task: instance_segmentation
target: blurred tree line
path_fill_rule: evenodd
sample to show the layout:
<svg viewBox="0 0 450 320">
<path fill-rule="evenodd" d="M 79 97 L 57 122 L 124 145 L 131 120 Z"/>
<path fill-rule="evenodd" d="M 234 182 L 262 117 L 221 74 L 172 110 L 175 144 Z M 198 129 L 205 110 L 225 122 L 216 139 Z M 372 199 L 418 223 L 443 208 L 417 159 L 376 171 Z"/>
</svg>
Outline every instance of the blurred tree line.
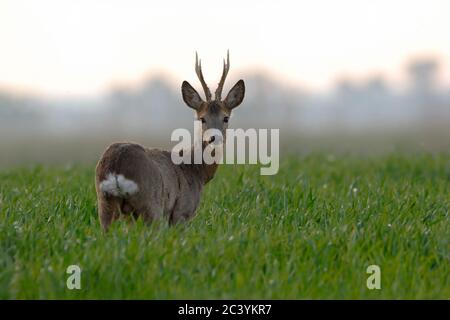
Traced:
<svg viewBox="0 0 450 320">
<path fill-rule="evenodd" d="M 438 87 L 439 62 L 434 59 L 421 59 L 411 62 L 407 67 L 408 81 L 407 90 L 396 90 L 380 75 L 373 76 L 364 82 L 356 82 L 344 78 L 337 82 L 333 91 L 314 93 L 276 81 L 269 75 L 258 72 L 243 76 L 247 88 L 245 104 L 236 110 L 232 123 L 234 127 L 279 128 L 288 131 L 331 132 L 335 130 L 378 130 L 406 128 L 424 126 L 431 129 L 450 125 L 450 87 Z M 117 136 L 136 133 L 143 134 L 168 134 L 175 128 L 192 126 L 192 111 L 186 107 L 182 101 L 180 89 L 163 76 L 149 78 L 137 87 L 114 87 L 106 95 L 94 100 L 82 100 L 50 101 L 32 97 L 16 96 L 0 91 L 0 132 L 3 136 L 47 134 L 65 135 L 84 134 L 107 135 L 114 132 Z M 233 84 L 236 79 L 228 79 L 228 85 Z"/>
</svg>

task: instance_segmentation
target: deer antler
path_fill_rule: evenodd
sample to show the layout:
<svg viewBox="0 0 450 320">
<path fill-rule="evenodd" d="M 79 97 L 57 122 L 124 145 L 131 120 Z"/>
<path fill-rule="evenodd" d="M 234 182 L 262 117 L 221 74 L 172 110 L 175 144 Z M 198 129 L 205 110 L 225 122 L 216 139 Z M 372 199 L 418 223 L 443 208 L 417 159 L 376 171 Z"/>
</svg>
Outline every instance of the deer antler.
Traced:
<svg viewBox="0 0 450 320">
<path fill-rule="evenodd" d="M 201 64 L 201 60 L 198 59 L 198 55 L 196 51 L 196 59 L 195 70 L 198 77 L 200 81 L 204 91 L 206 99 L 207 102 L 211 101 L 211 93 L 206 83 L 205 82 L 202 72 Z"/>
<path fill-rule="evenodd" d="M 221 100 L 221 96 L 224 84 L 226 78 L 230 67 L 229 54 L 229 50 L 227 50 L 227 59 L 226 63 L 224 58 L 223 63 L 223 71 L 222 76 L 218 85 L 218 87 L 215 92 L 215 99 L 216 101 L 220 101 Z"/>
</svg>

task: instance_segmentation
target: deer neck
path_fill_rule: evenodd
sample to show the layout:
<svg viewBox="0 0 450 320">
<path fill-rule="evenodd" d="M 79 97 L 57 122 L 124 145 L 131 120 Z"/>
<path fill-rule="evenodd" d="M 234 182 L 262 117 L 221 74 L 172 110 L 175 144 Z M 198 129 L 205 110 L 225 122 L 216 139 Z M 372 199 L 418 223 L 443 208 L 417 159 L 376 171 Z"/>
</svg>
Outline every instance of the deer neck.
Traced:
<svg viewBox="0 0 450 320">
<path fill-rule="evenodd" d="M 199 172 L 201 173 L 202 179 L 204 182 L 204 184 L 208 183 L 209 181 L 213 179 L 218 168 L 218 164 L 217 163 L 209 164 L 204 163 L 200 165 Z"/>
<path fill-rule="evenodd" d="M 194 154 L 196 146 L 192 145 L 189 151 L 191 155 L 191 164 L 181 164 L 191 175 L 200 180 L 203 185 L 207 183 L 214 178 L 216 172 L 218 168 L 219 164 L 217 163 L 208 164 L 204 162 L 203 157 L 202 158 L 202 162 L 196 164 L 194 161 Z M 203 142 L 201 150 L 202 154 L 206 146 Z"/>
</svg>

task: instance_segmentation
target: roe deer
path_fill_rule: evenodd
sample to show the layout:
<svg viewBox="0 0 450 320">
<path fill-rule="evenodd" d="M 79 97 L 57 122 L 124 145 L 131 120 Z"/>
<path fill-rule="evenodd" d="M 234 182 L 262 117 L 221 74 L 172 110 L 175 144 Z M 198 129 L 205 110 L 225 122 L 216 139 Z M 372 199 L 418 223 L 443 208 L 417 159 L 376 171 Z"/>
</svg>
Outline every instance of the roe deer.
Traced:
<svg viewBox="0 0 450 320">
<path fill-rule="evenodd" d="M 122 215 L 130 215 L 135 218 L 142 217 L 145 223 L 149 223 L 164 216 L 169 219 L 171 225 L 192 218 L 195 214 L 204 185 L 212 179 L 218 167 L 218 163 L 208 164 L 203 161 L 199 164 L 174 164 L 171 159 L 171 152 L 157 149 L 149 149 L 135 143 L 114 143 L 108 147 L 97 164 L 96 171 L 96 188 L 100 221 L 103 229 L 107 230 L 111 223 Z M 215 94 L 215 99 L 211 100 L 211 93 L 203 77 L 201 64 L 196 53 L 195 71 L 201 83 L 206 97 L 206 102 L 202 99 L 195 89 L 185 80 L 182 84 L 182 96 L 185 103 L 195 111 L 197 119 L 202 121 L 202 149 L 215 140 L 215 136 L 203 137 L 203 133 L 208 129 L 217 129 L 221 131 L 224 138 L 232 109 L 240 105 L 243 100 L 245 92 L 244 80 L 239 80 L 233 87 L 223 101 L 221 97 L 222 91 L 230 66 L 228 52 L 226 61 L 223 65 L 223 72 Z M 193 153 L 193 146 L 189 152 Z"/>
</svg>

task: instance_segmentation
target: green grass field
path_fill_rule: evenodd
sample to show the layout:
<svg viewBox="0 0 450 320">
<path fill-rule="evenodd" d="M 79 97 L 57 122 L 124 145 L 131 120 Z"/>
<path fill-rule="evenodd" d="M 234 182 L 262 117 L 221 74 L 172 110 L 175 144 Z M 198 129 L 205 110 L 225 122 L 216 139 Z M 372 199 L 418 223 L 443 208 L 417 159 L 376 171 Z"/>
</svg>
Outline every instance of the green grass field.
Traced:
<svg viewBox="0 0 450 320">
<path fill-rule="evenodd" d="M 116 223 L 107 235 L 102 233 L 98 222 L 94 186 L 94 167 L 41 167 L 0 170 L 0 298 L 77 299 L 91 298 L 159 299 L 218 298 L 328 299 L 381 298 L 450 298 L 450 155 L 414 154 L 410 153 L 368 157 L 347 155 L 334 157 L 321 154 L 285 157 L 276 176 L 260 176 L 258 166 L 222 166 L 214 180 L 207 186 L 196 217 L 187 225 L 170 228 L 166 225 L 147 227 L 141 224 Z M 66 268 L 74 263 L 82 268 L 81 290 L 68 290 L 66 286 Z M 373 263 L 381 268 L 381 290 L 368 290 L 366 268 Z"/>
</svg>

